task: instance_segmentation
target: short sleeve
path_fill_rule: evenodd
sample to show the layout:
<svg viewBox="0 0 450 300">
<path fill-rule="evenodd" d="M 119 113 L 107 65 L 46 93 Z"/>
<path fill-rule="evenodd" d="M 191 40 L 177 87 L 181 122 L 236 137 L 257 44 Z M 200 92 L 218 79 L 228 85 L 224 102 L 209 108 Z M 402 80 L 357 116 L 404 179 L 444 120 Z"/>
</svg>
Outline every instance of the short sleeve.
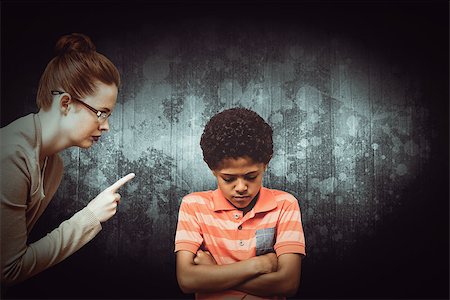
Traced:
<svg viewBox="0 0 450 300">
<path fill-rule="evenodd" d="M 180 206 L 176 233 L 175 240 L 175 252 L 182 250 L 189 251 L 196 254 L 200 246 L 203 242 L 203 238 L 200 225 L 196 216 L 196 204 L 195 197 L 184 197 Z"/>
<path fill-rule="evenodd" d="M 305 240 L 301 218 L 300 208 L 297 200 L 293 196 L 289 195 L 291 199 L 282 202 L 283 204 L 277 226 L 277 238 L 274 247 L 277 256 L 288 253 L 298 253 L 306 256 L 305 244 Z"/>
</svg>

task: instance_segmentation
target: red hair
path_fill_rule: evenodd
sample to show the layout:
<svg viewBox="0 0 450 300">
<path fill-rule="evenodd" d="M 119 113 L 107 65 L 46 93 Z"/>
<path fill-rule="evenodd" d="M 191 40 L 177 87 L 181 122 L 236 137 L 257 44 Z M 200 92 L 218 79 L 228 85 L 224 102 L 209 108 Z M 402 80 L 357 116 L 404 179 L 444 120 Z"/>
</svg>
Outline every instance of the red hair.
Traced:
<svg viewBox="0 0 450 300">
<path fill-rule="evenodd" d="M 118 88 L 120 84 L 120 76 L 118 70 L 110 60 L 100 53 L 96 52 L 96 48 L 90 38 L 85 35 L 77 33 L 63 36 L 57 41 L 55 49 L 56 55 L 48 64 L 40 79 L 37 95 L 37 104 L 38 108 L 48 109 L 51 105 L 53 97 L 50 90 L 63 90 L 79 100 L 96 92 L 96 82 L 99 81 L 107 85 L 115 84 Z"/>
</svg>

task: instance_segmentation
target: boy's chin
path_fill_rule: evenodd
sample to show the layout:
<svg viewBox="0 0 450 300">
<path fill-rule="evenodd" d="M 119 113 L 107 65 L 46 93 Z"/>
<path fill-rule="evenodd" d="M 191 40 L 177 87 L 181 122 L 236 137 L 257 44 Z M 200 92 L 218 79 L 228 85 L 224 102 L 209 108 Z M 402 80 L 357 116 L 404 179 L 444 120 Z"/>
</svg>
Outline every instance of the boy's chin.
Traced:
<svg viewBox="0 0 450 300">
<path fill-rule="evenodd" d="M 244 198 L 230 197 L 232 198 L 228 200 L 233 203 L 236 207 L 240 208 L 244 208 L 249 205 L 250 201 L 251 203 L 252 198 L 253 197 L 249 196 Z"/>
</svg>

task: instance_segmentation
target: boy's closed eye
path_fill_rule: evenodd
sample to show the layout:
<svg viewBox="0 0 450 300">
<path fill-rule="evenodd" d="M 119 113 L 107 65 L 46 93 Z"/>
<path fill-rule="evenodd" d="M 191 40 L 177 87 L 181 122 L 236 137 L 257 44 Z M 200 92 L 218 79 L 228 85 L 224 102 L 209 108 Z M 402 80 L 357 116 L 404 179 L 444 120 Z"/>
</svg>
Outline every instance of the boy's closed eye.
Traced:
<svg viewBox="0 0 450 300">
<path fill-rule="evenodd" d="M 229 183 L 235 180 L 237 178 L 231 177 L 226 177 L 228 178 L 223 178 L 224 181 Z"/>
<path fill-rule="evenodd" d="M 223 177 L 223 179 L 224 181 L 229 183 L 234 181 L 235 180 L 237 179 L 234 177 Z M 255 180 L 257 177 L 257 175 L 253 175 L 251 176 L 244 176 L 244 179 L 250 181 Z"/>
</svg>

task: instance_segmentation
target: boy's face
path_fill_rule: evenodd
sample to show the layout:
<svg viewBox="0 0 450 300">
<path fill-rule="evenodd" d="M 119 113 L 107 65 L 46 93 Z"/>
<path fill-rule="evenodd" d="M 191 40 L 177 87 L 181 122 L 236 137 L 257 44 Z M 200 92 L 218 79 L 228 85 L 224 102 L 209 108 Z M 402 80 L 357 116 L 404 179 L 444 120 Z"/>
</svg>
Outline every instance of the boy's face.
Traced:
<svg viewBox="0 0 450 300">
<path fill-rule="evenodd" d="M 256 163 L 249 157 L 245 156 L 245 157 L 223 159 L 217 169 L 213 170 L 213 174 L 217 177 L 218 186 L 225 198 L 238 208 L 243 208 L 247 206 L 258 193 L 261 187 L 263 175 L 266 169 L 266 164 L 262 163 Z"/>
</svg>

